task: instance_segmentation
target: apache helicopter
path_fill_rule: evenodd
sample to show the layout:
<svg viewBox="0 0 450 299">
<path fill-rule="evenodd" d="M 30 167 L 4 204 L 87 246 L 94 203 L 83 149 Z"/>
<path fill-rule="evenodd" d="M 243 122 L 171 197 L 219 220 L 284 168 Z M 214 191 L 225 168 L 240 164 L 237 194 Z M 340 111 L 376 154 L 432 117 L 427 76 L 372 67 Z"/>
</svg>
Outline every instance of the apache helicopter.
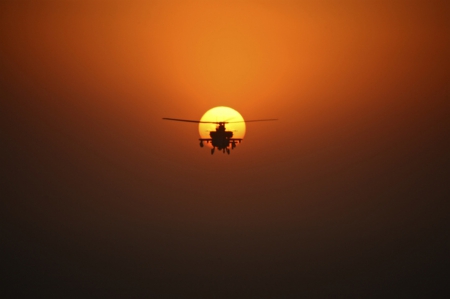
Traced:
<svg viewBox="0 0 450 299">
<path fill-rule="evenodd" d="M 259 120 L 237 121 L 203 121 L 191 120 L 168 118 L 163 118 L 163 120 L 179 121 L 184 122 L 201 123 L 216 124 L 217 126 L 215 131 L 210 131 L 210 138 L 200 138 L 200 147 L 203 147 L 203 142 L 210 143 L 213 147 L 211 150 L 211 154 L 214 154 L 216 148 L 224 153 L 230 154 L 230 144 L 232 149 L 236 148 L 236 143 L 241 143 L 242 138 L 233 138 L 233 131 L 226 131 L 225 124 L 230 123 L 254 122 L 265 121 L 273 121 L 278 119 L 263 119 Z"/>
</svg>

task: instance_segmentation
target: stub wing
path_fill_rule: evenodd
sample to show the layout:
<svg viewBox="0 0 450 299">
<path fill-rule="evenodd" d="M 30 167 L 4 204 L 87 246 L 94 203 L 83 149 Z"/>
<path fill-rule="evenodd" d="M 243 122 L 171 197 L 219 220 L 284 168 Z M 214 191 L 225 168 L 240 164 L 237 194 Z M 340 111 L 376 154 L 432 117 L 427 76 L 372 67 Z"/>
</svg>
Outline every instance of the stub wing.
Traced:
<svg viewBox="0 0 450 299">
<path fill-rule="evenodd" d="M 230 138 L 229 140 L 233 142 L 233 141 L 236 142 L 236 140 L 239 144 L 243 139 L 241 138 Z"/>
<path fill-rule="evenodd" d="M 232 142 L 237 142 L 239 143 L 244 139 L 240 138 L 228 138 L 230 139 L 226 139 Z M 212 140 L 211 138 L 210 138 L 200 138 L 199 141 L 208 143 L 213 141 Z"/>
<path fill-rule="evenodd" d="M 233 149 L 235 148 L 237 143 L 242 143 L 240 142 L 244 139 L 240 138 L 230 138 L 226 140 L 228 141 L 228 142 L 226 147 L 231 146 L 231 149 Z M 200 147 L 203 147 L 203 142 L 210 143 L 214 146 L 213 139 L 211 138 L 201 138 L 199 139 L 200 143 Z M 224 145 L 224 144 L 220 146 L 223 147 Z"/>
</svg>

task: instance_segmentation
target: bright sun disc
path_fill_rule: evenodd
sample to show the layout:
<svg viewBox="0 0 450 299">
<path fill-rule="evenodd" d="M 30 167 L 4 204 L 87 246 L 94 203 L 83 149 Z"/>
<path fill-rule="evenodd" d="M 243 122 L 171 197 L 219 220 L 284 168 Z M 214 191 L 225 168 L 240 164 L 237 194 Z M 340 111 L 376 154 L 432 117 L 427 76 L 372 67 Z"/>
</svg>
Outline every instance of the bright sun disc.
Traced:
<svg viewBox="0 0 450 299">
<path fill-rule="evenodd" d="M 233 138 L 244 138 L 246 126 L 243 118 L 240 113 L 233 109 L 228 107 L 223 106 L 219 106 L 213 108 L 209 110 L 202 116 L 201 121 L 222 122 L 230 122 L 225 125 L 227 131 L 233 131 Z M 199 123 L 199 133 L 201 138 L 210 138 L 210 131 L 215 131 L 217 126 L 216 124 L 211 124 Z M 232 123 L 237 122 L 239 123 Z"/>
</svg>

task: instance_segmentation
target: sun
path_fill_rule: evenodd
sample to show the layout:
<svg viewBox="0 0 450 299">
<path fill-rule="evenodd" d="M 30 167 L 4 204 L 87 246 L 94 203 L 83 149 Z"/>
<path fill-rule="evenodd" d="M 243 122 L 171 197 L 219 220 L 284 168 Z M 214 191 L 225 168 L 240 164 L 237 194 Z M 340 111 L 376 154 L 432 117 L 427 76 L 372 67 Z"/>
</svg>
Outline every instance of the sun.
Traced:
<svg viewBox="0 0 450 299">
<path fill-rule="evenodd" d="M 213 108 L 209 110 L 202 116 L 201 121 L 206 121 L 219 122 L 223 121 L 230 122 L 226 124 L 226 131 L 233 131 L 233 138 L 243 138 L 245 134 L 246 126 L 243 118 L 241 114 L 237 111 L 229 107 L 223 106 L 219 106 Z M 215 131 L 217 124 L 211 124 L 199 123 L 199 133 L 201 138 L 210 138 L 210 131 Z M 237 122 L 239 123 L 232 123 Z"/>
</svg>

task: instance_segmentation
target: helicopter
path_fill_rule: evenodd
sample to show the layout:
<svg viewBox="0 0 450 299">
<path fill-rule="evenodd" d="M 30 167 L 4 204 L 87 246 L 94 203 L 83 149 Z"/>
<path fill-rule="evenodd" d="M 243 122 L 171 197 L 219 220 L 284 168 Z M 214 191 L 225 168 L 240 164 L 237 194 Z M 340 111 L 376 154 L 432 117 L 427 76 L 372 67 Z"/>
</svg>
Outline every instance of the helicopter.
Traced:
<svg viewBox="0 0 450 299">
<path fill-rule="evenodd" d="M 233 131 L 227 131 L 225 125 L 228 123 L 256 122 L 263 121 L 274 121 L 278 119 L 262 119 L 258 120 L 238 121 L 202 121 L 181 119 L 169 118 L 161 118 L 164 120 L 177 121 L 184 122 L 199 123 L 216 124 L 217 126 L 215 131 L 210 131 L 210 138 L 200 138 L 200 148 L 204 146 L 203 142 L 210 143 L 213 147 L 211 150 L 211 154 L 214 154 L 216 148 L 224 153 L 230 154 L 230 146 L 232 150 L 236 147 L 236 144 L 241 143 L 243 139 L 241 138 L 233 138 Z"/>
</svg>

